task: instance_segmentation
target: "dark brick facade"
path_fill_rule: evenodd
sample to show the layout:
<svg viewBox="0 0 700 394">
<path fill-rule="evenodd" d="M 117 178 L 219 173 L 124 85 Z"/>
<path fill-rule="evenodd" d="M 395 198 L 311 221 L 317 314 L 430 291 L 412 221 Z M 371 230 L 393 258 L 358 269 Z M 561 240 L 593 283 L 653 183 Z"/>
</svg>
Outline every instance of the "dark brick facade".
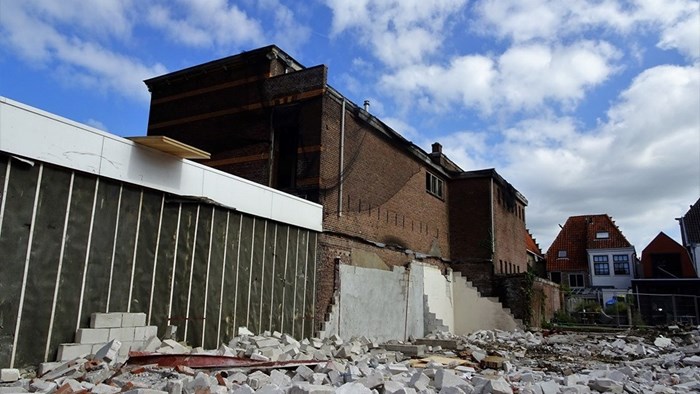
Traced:
<svg viewBox="0 0 700 394">
<path fill-rule="evenodd" d="M 527 201 L 493 170 L 465 172 L 443 155 L 438 143 L 430 154 L 406 140 L 364 109 L 347 100 L 326 84 L 326 66 L 304 68 L 275 46 L 270 46 L 145 81 L 153 95 L 148 134 L 169 136 L 210 152 L 212 156 L 205 164 L 322 204 L 324 208 L 324 233 L 319 236 L 319 259 L 317 289 L 317 316 L 322 317 L 332 299 L 335 283 L 335 266 L 338 262 L 356 264 L 360 251 L 375 255 L 388 266 L 405 264 L 416 258 L 440 265 L 449 260 L 480 266 L 478 271 L 463 270 L 467 277 L 487 284 L 494 273 L 521 272 L 526 266 L 524 207 Z M 512 268 L 506 271 L 493 263 L 506 260 Z"/>
</svg>

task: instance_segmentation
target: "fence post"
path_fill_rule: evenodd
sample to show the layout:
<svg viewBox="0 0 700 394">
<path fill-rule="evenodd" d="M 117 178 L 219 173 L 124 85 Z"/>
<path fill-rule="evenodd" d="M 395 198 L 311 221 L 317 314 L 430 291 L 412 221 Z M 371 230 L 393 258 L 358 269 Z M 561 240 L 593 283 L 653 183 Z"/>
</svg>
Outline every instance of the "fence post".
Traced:
<svg viewBox="0 0 700 394">
<path fill-rule="evenodd" d="M 678 321 L 677 316 L 676 299 L 675 295 L 671 295 L 672 298 L 673 312 L 674 323 Z"/>
</svg>

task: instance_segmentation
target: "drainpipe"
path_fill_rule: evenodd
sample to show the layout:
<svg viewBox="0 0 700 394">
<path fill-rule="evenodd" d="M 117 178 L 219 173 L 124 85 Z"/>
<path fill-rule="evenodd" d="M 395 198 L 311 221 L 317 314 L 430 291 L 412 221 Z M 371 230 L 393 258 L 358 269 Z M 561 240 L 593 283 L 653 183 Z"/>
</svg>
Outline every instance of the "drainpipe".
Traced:
<svg viewBox="0 0 700 394">
<path fill-rule="evenodd" d="M 344 178 L 343 174 L 344 160 L 344 145 L 345 123 L 346 101 L 343 97 L 341 112 L 341 128 L 340 133 L 339 172 L 339 176 L 338 183 L 339 181 L 338 196 L 338 217 L 342 217 L 343 197 L 343 182 Z"/>
<path fill-rule="evenodd" d="M 492 254 L 491 258 L 494 265 L 494 272 L 495 270 L 495 222 L 494 224 L 495 217 L 493 199 L 493 177 L 490 180 L 490 199 L 491 221 L 491 237 L 492 235 L 491 243 L 492 251 L 491 249 Z"/>
</svg>

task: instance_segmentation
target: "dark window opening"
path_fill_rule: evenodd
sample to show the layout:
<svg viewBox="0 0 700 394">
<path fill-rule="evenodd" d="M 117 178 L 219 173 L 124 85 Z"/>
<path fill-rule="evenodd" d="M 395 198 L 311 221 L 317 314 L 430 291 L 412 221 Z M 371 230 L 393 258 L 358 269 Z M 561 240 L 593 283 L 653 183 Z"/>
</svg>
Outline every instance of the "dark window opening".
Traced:
<svg viewBox="0 0 700 394">
<path fill-rule="evenodd" d="M 651 254 L 652 267 L 653 278 L 679 278 L 683 276 L 681 267 L 680 254 L 662 253 L 664 254 Z"/>
<path fill-rule="evenodd" d="M 277 155 L 275 177 L 275 187 L 282 189 L 287 188 L 292 188 L 296 186 L 297 153 L 298 147 L 298 130 L 293 127 L 286 127 L 275 130 L 275 138 L 277 142 Z"/>
<path fill-rule="evenodd" d="M 583 274 L 569 274 L 569 286 L 572 288 L 576 288 L 576 287 L 580 288 L 585 286 L 584 282 L 584 278 Z"/>
</svg>

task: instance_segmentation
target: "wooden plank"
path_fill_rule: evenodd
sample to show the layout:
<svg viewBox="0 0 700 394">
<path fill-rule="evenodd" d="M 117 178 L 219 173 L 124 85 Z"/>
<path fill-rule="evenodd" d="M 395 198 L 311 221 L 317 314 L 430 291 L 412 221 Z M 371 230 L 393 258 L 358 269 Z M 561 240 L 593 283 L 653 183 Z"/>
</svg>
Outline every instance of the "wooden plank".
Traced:
<svg viewBox="0 0 700 394">
<path fill-rule="evenodd" d="M 138 144 L 144 145 L 154 149 L 174 155 L 182 158 L 191 159 L 210 159 L 211 155 L 207 152 L 168 137 L 155 135 L 153 136 L 126 137 Z"/>
</svg>

